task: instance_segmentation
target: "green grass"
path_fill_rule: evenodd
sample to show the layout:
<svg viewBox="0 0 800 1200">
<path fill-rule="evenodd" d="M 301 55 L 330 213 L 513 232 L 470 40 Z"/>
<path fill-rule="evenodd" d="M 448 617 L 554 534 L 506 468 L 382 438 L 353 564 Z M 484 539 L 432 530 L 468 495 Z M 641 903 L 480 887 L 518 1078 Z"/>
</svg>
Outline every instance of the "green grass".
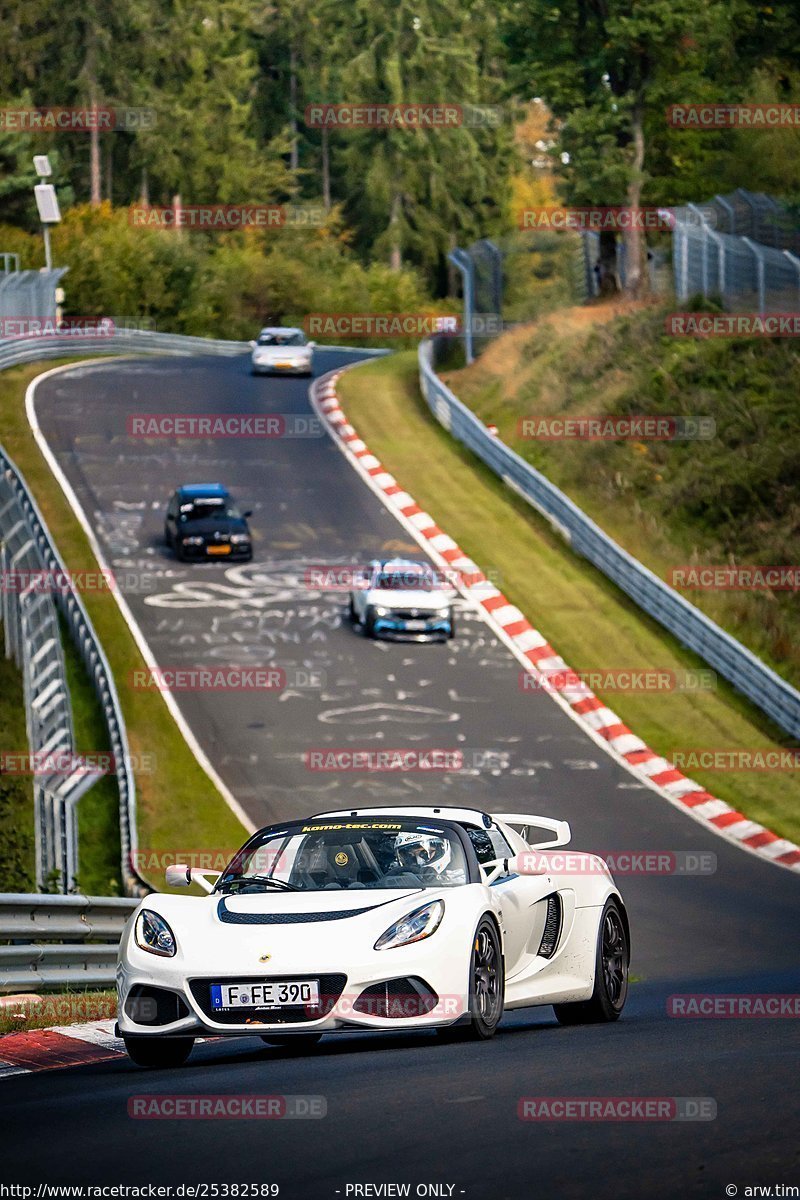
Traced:
<svg viewBox="0 0 800 1200">
<path fill-rule="evenodd" d="M 35 890 L 35 839 L 32 778 L 28 776 L 5 775 L 0 772 L 0 892 L 29 892 Z M 0 624 L 0 751 L 27 753 L 28 746 L 25 718 L 22 677 L 14 662 L 4 657 L 2 621 Z"/>
<path fill-rule="evenodd" d="M 33 996 L 0 1007 L 0 1035 L 34 1029 L 116 1018 L 117 996 L 114 990 L 72 990 L 46 994 L 38 1004 Z"/>
<path fill-rule="evenodd" d="M 122 895 L 119 825 L 119 793 L 115 775 L 109 774 L 98 780 L 80 800 L 77 807 L 78 833 L 78 871 L 76 879 L 77 890 L 89 895 Z M 63 619 L 60 623 L 72 712 L 76 752 L 91 755 L 111 750 L 101 708 Z"/>
<path fill-rule="evenodd" d="M 119 693 L 134 761 L 154 763 L 153 771 L 136 771 L 139 843 L 142 848 L 167 851 L 235 847 L 243 841 L 244 830 L 190 752 L 159 693 L 131 690 L 127 683 L 133 669 L 144 669 L 144 663 L 111 592 L 86 591 L 83 598 L 108 659 Z M 96 572 L 97 564 L 86 538 L 33 439 L 25 417 L 24 400 L 26 385 L 44 368 L 33 365 L 0 373 L 0 440 L 21 471 L 32 490 L 69 571 Z M 88 838 L 103 837 L 109 842 L 95 863 L 81 861 L 82 883 L 101 879 L 116 852 L 112 846 L 107 799 L 101 789 L 92 801 L 92 791 L 79 803 L 80 821 Z M 81 741 L 98 737 L 91 725 L 90 707 L 77 697 L 81 723 Z M 163 873 L 147 876 L 154 885 L 163 886 Z"/>
<path fill-rule="evenodd" d="M 542 519 L 434 421 L 418 390 L 416 354 L 408 352 L 362 365 L 341 377 L 340 390 L 343 407 L 356 429 L 392 474 L 500 587 L 576 671 L 621 668 L 671 670 L 704 670 L 706 666 L 642 613 L 602 575 L 572 552 Z M 655 750 L 669 758 L 672 750 L 695 748 L 758 748 L 788 745 L 774 726 L 720 679 L 714 691 L 598 692 L 602 699 Z M 800 839 L 800 780 L 791 773 L 741 773 L 694 770 L 686 773 L 751 818 L 794 840 Z M 509 672 L 509 687 L 516 689 L 516 672 Z"/>
<path fill-rule="evenodd" d="M 800 385 L 800 352 L 793 339 L 675 338 L 664 333 L 666 310 L 658 306 L 622 311 L 606 305 L 561 312 L 500 339 L 469 369 L 444 373 L 448 383 L 482 420 L 496 424 L 504 441 L 576 501 L 605 531 L 654 572 L 669 581 L 673 568 L 688 565 L 795 565 L 800 563 L 800 444 L 796 398 Z M 800 688 L 800 608 L 795 591 L 686 591 L 682 594 L 796 686 Z M 518 420 L 523 417 L 597 414 L 711 416 L 717 425 L 712 439 L 682 442 L 544 442 L 518 438 Z"/>
</svg>

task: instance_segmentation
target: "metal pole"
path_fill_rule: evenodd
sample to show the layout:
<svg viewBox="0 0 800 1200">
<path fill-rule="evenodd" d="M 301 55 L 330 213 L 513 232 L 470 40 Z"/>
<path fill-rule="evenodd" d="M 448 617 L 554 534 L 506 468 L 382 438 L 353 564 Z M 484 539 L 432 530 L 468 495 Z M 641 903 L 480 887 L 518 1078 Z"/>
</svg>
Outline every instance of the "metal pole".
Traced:
<svg viewBox="0 0 800 1200">
<path fill-rule="evenodd" d="M 43 231 L 46 267 L 47 271 L 52 271 L 52 264 L 50 238 L 49 228 L 47 224 L 43 224 Z"/>
<path fill-rule="evenodd" d="M 798 297 L 800 300 L 800 259 L 788 250 L 783 250 L 783 253 L 794 267 L 798 273 Z"/>
<path fill-rule="evenodd" d="M 459 271 L 462 277 L 462 281 L 464 301 L 465 349 L 466 364 L 469 365 L 474 361 L 473 346 L 474 290 L 474 265 L 468 254 L 462 250 L 456 249 L 448 253 L 448 259 Z"/>
<path fill-rule="evenodd" d="M 757 281 L 759 313 L 764 313 L 766 309 L 765 284 L 765 274 L 763 248 L 759 246 L 752 241 L 747 236 L 742 239 L 755 256 L 757 264 Z"/>
</svg>

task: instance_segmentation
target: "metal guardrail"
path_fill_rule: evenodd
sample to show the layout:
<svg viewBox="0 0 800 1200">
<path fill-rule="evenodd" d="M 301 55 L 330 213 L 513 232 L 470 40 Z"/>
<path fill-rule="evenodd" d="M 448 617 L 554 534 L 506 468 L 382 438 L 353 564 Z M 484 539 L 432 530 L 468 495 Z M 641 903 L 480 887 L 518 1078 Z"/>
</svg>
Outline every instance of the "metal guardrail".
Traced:
<svg viewBox="0 0 800 1200">
<path fill-rule="evenodd" d="M 118 787 L 122 879 L 127 893 L 141 891 L 144 883 L 132 866 L 136 845 L 136 793 L 125 725 L 110 667 L 79 594 L 72 589 L 63 561 L 21 473 L 0 446 L 0 568 L 5 579 L 21 580 L 21 585 L 2 588 L 2 611 L 6 656 L 14 658 L 23 674 L 28 740 L 31 755 L 40 755 L 39 763 L 66 763 L 68 769 L 34 774 L 37 887 L 58 886 L 64 893 L 74 889 L 78 865 L 76 804 L 101 775 L 72 760 L 76 753 L 58 616 L 59 609 L 86 668 L 103 713 Z M 0 343 L 0 370 L 23 363 L 72 355 L 97 355 L 139 352 L 237 355 L 249 349 L 249 344 L 132 330 L 116 330 L 108 337 L 28 337 Z M 34 583 L 24 586 L 31 574 L 56 576 L 64 585 L 44 591 Z"/>
<path fill-rule="evenodd" d="M 123 898 L 97 898 L 80 895 L 73 896 L 2 894 L 0 898 L 0 940 L 11 944 L 0 945 L 0 994 L 63 986 L 91 986 L 110 987 L 114 986 L 118 944 L 125 924 L 137 906 L 139 900 Z"/>
<path fill-rule="evenodd" d="M 610 538 L 580 508 L 544 476 L 501 441 L 490 434 L 479 419 L 442 382 L 434 371 L 434 343 L 427 339 L 419 348 L 420 388 L 434 416 L 454 438 L 465 445 L 548 520 L 577 552 L 598 568 L 647 613 L 691 649 L 792 736 L 800 736 L 800 693 L 737 641 Z"/>
</svg>

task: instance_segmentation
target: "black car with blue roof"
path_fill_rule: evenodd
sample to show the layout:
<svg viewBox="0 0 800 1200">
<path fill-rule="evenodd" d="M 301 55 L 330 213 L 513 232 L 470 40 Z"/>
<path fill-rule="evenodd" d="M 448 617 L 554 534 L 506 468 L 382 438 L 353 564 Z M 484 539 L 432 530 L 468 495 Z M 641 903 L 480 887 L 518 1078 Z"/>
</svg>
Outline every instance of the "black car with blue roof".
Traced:
<svg viewBox="0 0 800 1200">
<path fill-rule="evenodd" d="M 252 538 L 247 519 L 252 512 L 240 510 L 226 488 L 220 483 L 185 484 L 177 488 L 169 502 L 165 522 L 165 540 L 180 561 L 193 561 L 215 559 L 246 561 L 252 559 Z"/>
</svg>

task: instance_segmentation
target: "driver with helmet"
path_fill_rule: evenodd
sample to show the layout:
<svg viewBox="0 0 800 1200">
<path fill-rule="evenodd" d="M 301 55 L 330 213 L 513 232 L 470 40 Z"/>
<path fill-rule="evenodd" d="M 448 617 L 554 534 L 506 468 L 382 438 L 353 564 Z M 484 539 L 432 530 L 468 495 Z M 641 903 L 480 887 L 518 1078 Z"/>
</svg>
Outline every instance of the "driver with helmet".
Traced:
<svg viewBox="0 0 800 1200">
<path fill-rule="evenodd" d="M 452 882 L 454 873 L 452 869 L 448 870 L 451 865 L 452 853 L 449 839 L 443 836 L 416 831 L 398 833 L 395 843 L 395 854 L 397 863 L 401 870 L 416 874 L 424 883 Z"/>
</svg>

